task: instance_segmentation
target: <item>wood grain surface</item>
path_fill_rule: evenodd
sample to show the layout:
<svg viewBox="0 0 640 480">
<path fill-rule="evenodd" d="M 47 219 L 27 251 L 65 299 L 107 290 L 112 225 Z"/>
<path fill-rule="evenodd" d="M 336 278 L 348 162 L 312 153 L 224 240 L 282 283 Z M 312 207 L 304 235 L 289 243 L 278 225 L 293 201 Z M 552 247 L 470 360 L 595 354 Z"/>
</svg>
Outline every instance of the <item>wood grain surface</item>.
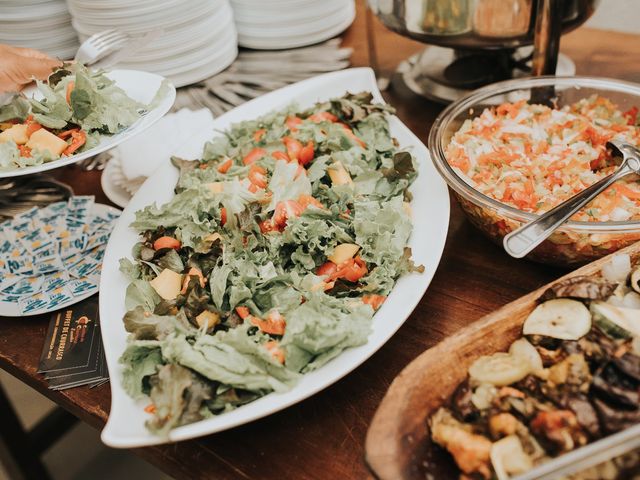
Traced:
<svg viewBox="0 0 640 480">
<path fill-rule="evenodd" d="M 412 315 L 392 339 L 368 361 L 345 378 L 312 398 L 269 417 L 235 429 L 196 440 L 172 445 L 134 450 L 141 456 L 176 478 L 259 479 L 320 479 L 367 478 L 370 474 L 363 460 L 365 435 L 372 417 L 390 383 L 403 367 L 425 350 L 487 313 L 560 276 L 561 270 L 512 259 L 476 231 L 465 219 L 458 206 L 452 201 L 451 224 L 442 262 L 428 291 Z M 47 316 L 22 318 L 0 318 L 0 366 L 96 428 L 103 427 L 109 412 L 110 390 L 108 385 L 94 389 L 83 387 L 61 392 L 51 392 L 36 370 L 48 320 Z M 579 73 L 595 74 L 640 81 L 640 71 L 634 66 L 640 55 L 640 37 L 585 29 L 579 29 L 563 38 L 561 49 L 576 61 Z M 345 45 L 354 47 L 353 66 L 373 66 L 378 74 L 389 75 L 400 61 L 423 48 L 422 44 L 404 38 L 384 29 L 375 18 L 365 13 L 364 0 L 358 0 L 358 13 L 355 22 L 343 36 Z M 425 142 L 431 125 L 442 106 L 410 94 L 395 82 L 385 96 L 397 109 L 398 116 Z M 56 177 L 73 186 L 76 194 L 94 194 L 99 202 L 109 203 L 100 188 L 100 172 L 84 172 L 74 166 L 55 171 Z"/>
</svg>

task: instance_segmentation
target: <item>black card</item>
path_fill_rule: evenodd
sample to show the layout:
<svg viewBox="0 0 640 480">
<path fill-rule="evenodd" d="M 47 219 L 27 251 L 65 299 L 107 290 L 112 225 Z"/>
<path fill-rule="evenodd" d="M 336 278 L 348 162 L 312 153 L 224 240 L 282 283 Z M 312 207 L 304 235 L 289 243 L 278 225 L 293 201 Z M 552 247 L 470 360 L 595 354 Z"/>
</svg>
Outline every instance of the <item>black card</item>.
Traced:
<svg viewBox="0 0 640 480">
<path fill-rule="evenodd" d="M 73 370 L 74 373 L 51 376 L 46 373 L 46 378 L 49 383 L 49 387 L 53 389 L 59 390 L 92 383 L 102 379 L 103 372 L 101 372 L 102 350 L 102 346 L 100 342 L 98 342 L 98 348 L 93 363 L 89 369 L 79 369 Z"/>
<path fill-rule="evenodd" d="M 98 353 L 100 341 L 98 307 L 98 296 L 95 295 L 83 301 L 52 314 L 39 365 L 39 372 L 53 376 L 57 374 L 64 374 L 79 373 L 83 370 L 94 370 Z"/>
</svg>

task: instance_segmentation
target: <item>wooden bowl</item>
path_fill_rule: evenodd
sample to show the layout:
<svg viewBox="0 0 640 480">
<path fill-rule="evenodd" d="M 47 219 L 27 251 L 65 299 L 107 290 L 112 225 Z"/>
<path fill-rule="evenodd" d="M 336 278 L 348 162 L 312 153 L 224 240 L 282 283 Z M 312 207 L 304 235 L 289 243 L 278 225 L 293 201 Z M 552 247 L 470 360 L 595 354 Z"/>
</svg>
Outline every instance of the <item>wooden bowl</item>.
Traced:
<svg viewBox="0 0 640 480">
<path fill-rule="evenodd" d="M 365 460 L 374 474 L 382 480 L 418 479 L 433 478 L 457 478 L 455 464 L 447 452 L 431 442 L 428 432 L 427 423 L 429 416 L 451 396 L 458 384 L 466 378 L 468 367 L 480 356 L 508 350 L 511 343 L 521 336 L 521 328 L 524 321 L 537 304 L 537 299 L 553 282 L 529 294 L 476 321 L 413 360 L 393 381 L 375 414 L 367 434 L 365 446 Z M 581 275 L 590 275 L 598 272 L 612 256 L 608 256 L 587 265 L 561 278 L 561 280 Z M 640 242 L 617 252 L 630 254 L 633 262 L 640 260 Z"/>
</svg>

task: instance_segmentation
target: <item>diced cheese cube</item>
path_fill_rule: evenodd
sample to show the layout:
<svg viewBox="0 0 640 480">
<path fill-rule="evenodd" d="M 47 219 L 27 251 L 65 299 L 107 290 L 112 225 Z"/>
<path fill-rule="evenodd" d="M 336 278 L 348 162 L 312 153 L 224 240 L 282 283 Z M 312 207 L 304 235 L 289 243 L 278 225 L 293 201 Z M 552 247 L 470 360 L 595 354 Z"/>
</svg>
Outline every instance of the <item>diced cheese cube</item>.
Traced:
<svg viewBox="0 0 640 480">
<path fill-rule="evenodd" d="M 341 162 L 336 162 L 328 167 L 327 170 L 333 184 L 338 185 L 342 185 L 353 184 L 353 180 L 351 178 L 349 174 Z"/>
<path fill-rule="evenodd" d="M 196 322 L 201 329 L 206 323 L 208 329 L 212 328 L 217 325 L 220 321 L 220 314 L 206 310 L 196 316 Z"/>
<path fill-rule="evenodd" d="M 28 142 L 29 139 L 27 135 L 27 125 L 23 125 L 17 124 L 7 129 L 0 134 L 0 143 L 4 143 L 12 140 L 18 145 L 23 145 Z"/>
<path fill-rule="evenodd" d="M 360 248 L 359 246 L 355 244 L 344 243 L 336 246 L 331 254 L 326 258 L 337 265 L 339 265 L 348 260 L 354 257 Z"/>
<path fill-rule="evenodd" d="M 43 128 L 33 133 L 26 144 L 26 146 L 33 150 L 48 151 L 54 158 L 58 158 L 67 147 L 67 142 L 61 139 Z"/>
<path fill-rule="evenodd" d="M 150 281 L 150 284 L 160 297 L 166 300 L 174 300 L 181 291 L 182 275 L 169 269 L 164 269 L 156 278 Z"/>
</svg>

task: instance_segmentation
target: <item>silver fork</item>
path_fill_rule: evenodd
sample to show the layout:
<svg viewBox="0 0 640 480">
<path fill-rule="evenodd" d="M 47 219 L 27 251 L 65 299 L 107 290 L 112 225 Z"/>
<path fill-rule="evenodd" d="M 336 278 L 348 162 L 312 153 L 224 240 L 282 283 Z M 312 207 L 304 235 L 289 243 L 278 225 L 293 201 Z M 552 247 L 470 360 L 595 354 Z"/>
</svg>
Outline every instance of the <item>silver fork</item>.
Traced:
<svg viewBox="0 0 640 480">
<path fill-rule="evenodd" d="M 130 41 L 130 37 L 125 33 L 114 29 L 110 29 L 94 34 L 82 43 L 77 52 L 74 59 L 76 61 L 88 65 L 94 64 L 108 55 L 124 47 Z"/>
<path fill-rule="evenodd" d="M 612 151 L 614 156 L 623 159 L 622 163 L 613 173 L 590 186 L 537 218 L 506 235 L 503 240 L 503 247 L 510 255 L 516 258 L 522 258 L 539 245 L 572 216 L 619 179 L 632 173 L 640 174 L 640 150 L 634 146 L 618 140 L 612 140 L 607 143 L 607 148 Z"/>
</svg>

